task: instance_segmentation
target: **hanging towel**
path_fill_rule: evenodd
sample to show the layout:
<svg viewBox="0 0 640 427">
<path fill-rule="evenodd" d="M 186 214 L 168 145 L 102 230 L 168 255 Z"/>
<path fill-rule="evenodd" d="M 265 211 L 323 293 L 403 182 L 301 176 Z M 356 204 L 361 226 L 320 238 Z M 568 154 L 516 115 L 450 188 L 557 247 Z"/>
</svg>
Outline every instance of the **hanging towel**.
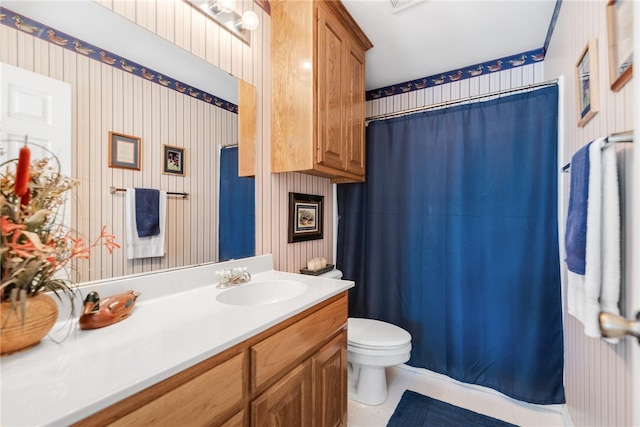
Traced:
<svg viewBox="0 0 640 427">
<path fill-rule="evenodd" d="M 166 210 L 166 192 L 159 191 L 158 215 L 159 221 L 159 234 L 145 237 L 139 237 L 136 221 L 136 189 L 132 188 L 127 188 L 125 202 L 125 225 L 126 243 L 127 259 L 133 259 L 164 256 L 165 252 L 165 232 Z"/>
<path fill-rule="evenodd" d="M 160 233 L 159 220 L 159 190 L 143 188 L 135 188 L 135 217 L 138 237 L 145 237 L 158 235 Z"/>
<path fill-rule="evenodd" d="M 566 261 L 568 269 L 573 272 L 579 274 L 585 274 L 585 263 L 587 220 L 587 204 L 589 184 L 589 148 L 591 144 L 587 144 L 575 153 L 571 160 L 570 190 L 565 238 Z"/>
<path fill-rule="evenodd" d="M 619 303 L 621 270 L 620 265 L 620 215 L 616 153 L 613 145 L 606 144 L 604 138 L 593 142 L 589 148 L 589 171 L 585 265 L 584 275 L 568 271 L 568 312 L 583 323 L 585 334 L 592 337 L 600 337 L 598 316 L 600 311 L 604 311 L 619 314 L 618 301 Z M 618 340 L 608 340 L 613 343 Z"/>
</svg>

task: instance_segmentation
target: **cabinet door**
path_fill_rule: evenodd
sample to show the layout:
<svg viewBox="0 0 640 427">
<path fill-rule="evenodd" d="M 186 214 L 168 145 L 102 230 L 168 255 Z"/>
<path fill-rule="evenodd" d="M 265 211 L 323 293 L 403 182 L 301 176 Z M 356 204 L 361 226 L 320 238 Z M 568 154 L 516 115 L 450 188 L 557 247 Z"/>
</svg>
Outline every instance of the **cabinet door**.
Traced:
<svg viewBox="0 0 640 427">
<path fill-rule="evenodd" d="M 273 427 L 312 426 L 312 377 L 310 359 L 296 367 L 252 402 L 251 409 L 251 425 L 258 427 Z"/>
<path fill-rule="evenodd" d="M 345 92 L 347 96 L 345 107 L 346 117 L 346 134 L 345 139 L 346 157 L 346 171 L 363 176 L 365 173 L 365 136 L 364 132 L 365 106 L 365 52 L 353 42 L 349 40 L 346 63 L 348 70 L 348 77 L 346 80 Z"/>
<path fill-rule="evenodd" d="M 314 402 L 314 427 L 331 427 L 346 426 L 347 418 L 347 336 L 345 330 L 312 356 L 313 384 L 315 393 Z"/>
<path fill-rule="evenodd" d="M 341 22 L 331 13 L 319 6 L 318 11 L 317 34 L 318 43 L 317 52 L 317 67 L 318 83 L 317 102 L 318 126 L 316 139 L 317 147 L 317 163 L 340 170 L 346 170 L 346 149 L 344 145 L 345 129 L 345 121 L 344 108 L 347 96 L 344 90 L 347 73 L 344 54 L 347 44 L 347 35 Z"/>
</svg>

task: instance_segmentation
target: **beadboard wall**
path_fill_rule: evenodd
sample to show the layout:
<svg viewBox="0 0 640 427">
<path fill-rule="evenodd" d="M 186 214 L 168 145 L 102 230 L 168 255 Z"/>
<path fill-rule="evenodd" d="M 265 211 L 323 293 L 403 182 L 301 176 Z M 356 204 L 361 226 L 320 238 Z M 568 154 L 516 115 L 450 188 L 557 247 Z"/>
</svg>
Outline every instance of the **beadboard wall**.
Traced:
<svg viewBox="0 0 640 427">
<path fill-rule="evenodd" d="M 561 155 L 561 164 L 569 163 L 572 155 L 585 144 L 599 137 L 634 129 L 634 91 L 637 75 L 617 93 L 610 90 L 608 65 L 606 13 L 606 2 L 563 2 L 553 36 L 545 60 L 545 78 L 564 77 L 563 99 L 564 151 Z M 576 426 L 632 426 L 632 409 L 638 402 L 632 402 L 631 346 L 637 344 L 628 338 L 615 345 L 584 336 L 582 325 L 569 315 L 565 315 L 565 381 L 567 406 Z M 575 65 L 588 40 L 593 37 L 597 38 L 600 110 L 583 128 L 577 127 Z M 622 217 L 623 282 L 630 286 L 633 269 L 639 267 L 632 262 L 631 227 L 631 196 L 637 189 L 631 178 L 633 161 L 632 144 L 617 144 L 616 148 L 620 165 L 619 174 L 621 187 Z M 568 202 L 569 174 L 561 174 L 564 194 L 562 198 L 564 219 Z M 622 300 L 621 312 L 632 319 L 633 308 L 628 300 Z"/>
<path fill-rule="evenodd" d="M 189 199 L 168 197 L 166 255 L 161 258 L 129 261 L 123 248 L 112 255 L 98 248 L 88 262 L 79 261 L 74 281 L 83 282 L 217 260 L 217 177 L 216 162 L 218 146 L 235 143 L 237 139 L 237 115 L 91 60 L 7 26 L 0 26 L 0 61 L 70 83 L 73 95 L 73 174 L 81 183 L 75 203 L 74 220 L 79 231 L 88 240 L 95 238 L 103 224 L 107 224 L 120 243 L 124 243 L 124 193 L 109 194 L 109 187 L 150 187 L 190 193 Z M 332 259 L 332 186 L 327 179 L 291 173 L 274 175 L 270 174 L 270 17 L 253 1 L 238 2 L 238 13 L 250 8 L 258 14 L 260 23 L 249 46 L 181 0 L 100 0 L 98 3 L 256 87 L 257 104 L 256 125 L 256 255 L 273 253 L 275 269 L 297 272 L 311 257 L 322 256 Z M 299 192 L 325 196 L 324 240 L 287 244 L 288 192 Z M 142 137 L 142 172 L 108 168 L 107 134 L 111 130 Z M 161 169 L 162 143 L 186 147 L 186 177 L 163 175 Z"/>
</svg>

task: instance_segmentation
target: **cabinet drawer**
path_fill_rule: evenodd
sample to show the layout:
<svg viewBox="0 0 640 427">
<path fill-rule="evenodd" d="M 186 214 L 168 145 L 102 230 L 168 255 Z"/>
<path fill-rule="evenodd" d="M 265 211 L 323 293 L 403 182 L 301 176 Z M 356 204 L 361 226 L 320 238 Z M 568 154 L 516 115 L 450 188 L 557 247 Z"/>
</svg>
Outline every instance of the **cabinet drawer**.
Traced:
<svg viewBox="0 0 640 427">
<path fill-rule="evenodd" d="M 346 325 L 347 319 L 347 298 L 344 294 L 341 298 L 255 345 L 251 349 L 251 390 L 254 391 L 262 387 L 285 369 L 309 356 L 312 351 L 318 348 L 325 342 L 338 330 Z"/>
<path fill-rule="evenodd" d="M 243 375 L 244 353 L 241 353 L 180 386 L 169 391 L 165 394 L 119 419 L 110 425 L 117 426 L 149 425 L 159 426 L 163 425 L 170 426 L 183 425 L 187 422 L 190 426 L 207 425 L 215 424 L 222 416 L 226 417 L 242 409 L 243 400 Z"/>
</svg>

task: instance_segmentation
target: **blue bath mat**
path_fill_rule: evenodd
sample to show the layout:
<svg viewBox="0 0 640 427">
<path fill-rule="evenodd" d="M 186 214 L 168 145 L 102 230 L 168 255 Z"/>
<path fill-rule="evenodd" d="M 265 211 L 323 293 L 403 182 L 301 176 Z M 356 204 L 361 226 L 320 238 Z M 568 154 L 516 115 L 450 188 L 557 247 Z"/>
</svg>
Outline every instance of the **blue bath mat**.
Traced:
<svg viewBox="0 0 640 427">
<path fill-rule="evenodd" d="M 417 393 L 406 389 L 387 426 L 388 427 L 489 427 L 518 427 L 512 424 L 440 401 Z"/>
</svg>

